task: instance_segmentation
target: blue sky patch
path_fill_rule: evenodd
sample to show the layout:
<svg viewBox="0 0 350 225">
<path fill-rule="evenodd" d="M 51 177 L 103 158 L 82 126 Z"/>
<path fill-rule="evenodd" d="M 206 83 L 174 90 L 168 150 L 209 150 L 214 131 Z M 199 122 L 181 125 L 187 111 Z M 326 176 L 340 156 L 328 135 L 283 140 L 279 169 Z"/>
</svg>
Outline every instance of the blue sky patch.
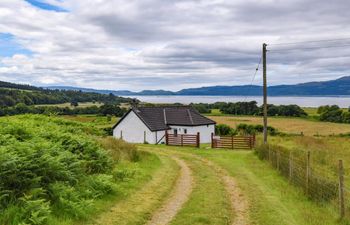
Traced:
<svg viewBox="0 0 350 225">
<path fill-rule="evenodd" d="M 30 50 L 23 48 L 20 44 L 16 42 L 15 38 L 12 34 L 8 33 L 0 33 L 0 57 L 10 57 L 16 54 L 32 55 L 33 54 Z"/>
<path fill-rule="evenodd" d="M 66 9 L 53 5 L 46 3 L 42 1 L 36 0 L 24 0 L 33 6 L 44 10 L 60 12 L 69 12 Z"/>
</svg>

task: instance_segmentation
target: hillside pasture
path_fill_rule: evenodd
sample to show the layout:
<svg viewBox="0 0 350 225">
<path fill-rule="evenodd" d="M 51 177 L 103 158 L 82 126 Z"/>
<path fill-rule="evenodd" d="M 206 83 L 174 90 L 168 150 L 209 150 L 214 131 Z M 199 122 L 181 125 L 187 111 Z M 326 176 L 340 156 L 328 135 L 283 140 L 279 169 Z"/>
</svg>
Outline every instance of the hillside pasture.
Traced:
<svg viewBox="0 0 350 225">
<path fill-rule="evenodd" d="M 54 104 L 39 104 L 35 106 L 46 106 L 61 107 L 63 108 L 68 107 L 72 109 L 73 108 L 84 108 L 88 107 L 95 106 L 99 107 L 103 105 L 102 103 L 98 102 L 79 102 L 77 107 L 72 106 L 71 103 L 67 102 L 68 103 Z"/>
</svg>

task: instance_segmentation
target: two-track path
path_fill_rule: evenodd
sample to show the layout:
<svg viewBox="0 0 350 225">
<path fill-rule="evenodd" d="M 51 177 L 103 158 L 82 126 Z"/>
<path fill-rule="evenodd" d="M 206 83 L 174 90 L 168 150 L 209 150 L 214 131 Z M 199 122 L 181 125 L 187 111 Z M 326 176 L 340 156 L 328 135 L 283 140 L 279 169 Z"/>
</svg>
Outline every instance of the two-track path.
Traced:
<svg viewBox="0 0 350 225">
<path fill-rule="evenodd" d="M 152 180 L 128 199 L 124 201 L 116 203 L 109 211 L 99 216 L 92 224 L 114 225 L 115 224 L 136 224 L 159 225 L 165 225 L 170 224 L 180 211 L 186 202 L 191 198 L 191 194 L 196 185 L 195 175 L 191 169 L 192 161 L 195 161 L 208 170 L 212 170 L 224 188 L 231 211 L 228 216 L 229 225 L 249 225 L 248 204 L 234 178 L 229 175 L 227 171 L 211 161 L 197 155 L 187 152 L 178 151 L 173 149 L 168 149 L 153 147 L 142 147 L 139 149 L 157 154 L 163 160 L 165 167 L 155 175 Z M 162 187 L 162 179 L 171 179 L 166 175 L 175 167 L 167 166 L 171 162 L 175 162 L 179 170 L 171 188 Z M 150 192 L 159 192 L 168 190 L 167 197 L 159 198 L 160 194 L 155 194 Z M 124 215 L 134 215 L 135 219 L 131 220 Z M 138 219 L 138 214 L 143 214 L 142 219 Z M 156 200 L 160 200 L 164 201 L 157 204 Z"/>
<path fill-rule="evenodd" d="M 176 157 L 172 157 L 178 164 L 181 168 L 180 170 L 180 174 L 173 190 L 168 199 L 164 202 L 162 207 L 157 210 L 153 215 L 151 219 L 147 224 L 150 225 L 166 225 L 175 217 L 177 213 L 181 208 L 183 204 L 187 201 L 190 195 L 192 190 L 193 180 L 192 173 L 186 162 Z"/>
<path fill-rule="evenodd" d="M 238 186 L 236 180 L 224 169 L 211 161 L 199 156 L 189 153 L 180 152 L 175 151 L 171 151 L 167 154 L 172 155 L 186 155 L 186 156 L 202 162 L 206 166 L 211 168 L 221 180 L 223 184 L 229 198 L 231 208 L 233 217 L 231 220 L 231 225 L 249 225 L 249 205 L 247 200 L 244 196 L 241 190 Z M 184 203 L 184 198 L 182 194 L 183 190 L 178 191 L 179 185 L 177 185 L 175 189 L 177 190 L 175 195 L 165 203 L 164 208 L 169 210 L 172 212 L 172 217 L 174 217 L 176 213 L 180 208 L 179 206 Z M 166 210 L 162 209 L 161 211 L 156 213 L 153 218 L 147 225 L 164 225 L 169 223 L 171 218 L 167 215 Z M 183 168 L 188 168 L 184 161 L 180 161 L 176 160 L 181 166 Z M 178 183 L 184 183 L 188 182 L 185 177 L 180 178 Z M 188 193 L 185 189 L 186 196 L 188 199 Z M 174 210 L 170 210 L 171 208 Z M 178 195 L 178 197 L 175 196 Z"/>
</svg>

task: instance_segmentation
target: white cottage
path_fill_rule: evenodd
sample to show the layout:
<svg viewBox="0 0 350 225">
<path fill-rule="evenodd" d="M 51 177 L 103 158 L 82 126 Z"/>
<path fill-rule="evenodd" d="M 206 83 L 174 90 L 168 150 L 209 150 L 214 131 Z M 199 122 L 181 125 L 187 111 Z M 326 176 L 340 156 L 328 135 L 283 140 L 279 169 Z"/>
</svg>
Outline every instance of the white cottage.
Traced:
<svg viewBox="0 0 350 225">
<path fill-rule="evenodd" d="M 188 106 L 167 106 L 165 107 L 139 107 L 130 109 L 113 127 L 113 135 L 115 138 L 119 138 L 131 143 L 144 143 L 146 142 L 152 144 L 161 143 L 165 143 L 165 135 L 166 131 L 170 134 L 195 134 L 200 133 L 200 143 L 211 143 L 211 134 L 215 132 L 215 121 L 212 120 L 202 115 L 192 107 Z"/>
</svg>

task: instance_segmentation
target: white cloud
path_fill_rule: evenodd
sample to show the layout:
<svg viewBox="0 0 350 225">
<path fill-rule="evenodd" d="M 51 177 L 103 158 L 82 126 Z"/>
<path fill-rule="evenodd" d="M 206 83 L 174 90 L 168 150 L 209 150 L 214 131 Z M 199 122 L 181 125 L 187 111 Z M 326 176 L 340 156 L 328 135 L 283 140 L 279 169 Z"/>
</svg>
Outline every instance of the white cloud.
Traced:
<svg viewBox="0 0 350 225">
<path fill-rule="evenodd" d="M 229 85 L 246 84 L 250 82 L 260 55 L 262 42 L 287 42 L 346 37 L 350 36 L 348 14 L 350 3 L 346 0 L 324 1 L 308 0 L 310 1 L 244 0 L 231 1 L 227 0 L 183 0 L 173 1 L 151 0 L 67 0 L 63 1 L 47 0 L 45 2 L 63 7 L 69 11 L 64 13 L 39 9 L 22 0 L 1 0 L 0 5 L 0 32 L 13 34 L 20 45 L 34 53 L 30 56 L 18 55 L 1 59 L 0 74 L 1 79 L 11 76 L 10 81 L 24 83 L 28 82 L 37 85 L 55 84 L 76 85 L 98 88 L 139 90 L 144 89 L 166 89 L 177 90 L 182 88 L 222 84 Z M 283 47 L 271 45 L 269 55 L 269 81 L 273 84 L 306 82 L 304 81 L 331 79 L 350 74 L 349 60 L 350 46 L 339 49 L 308 50 L 281 52 L 276 52 Z M 259 73 L 255 83 L 260 82 Z"/>
</svg>

